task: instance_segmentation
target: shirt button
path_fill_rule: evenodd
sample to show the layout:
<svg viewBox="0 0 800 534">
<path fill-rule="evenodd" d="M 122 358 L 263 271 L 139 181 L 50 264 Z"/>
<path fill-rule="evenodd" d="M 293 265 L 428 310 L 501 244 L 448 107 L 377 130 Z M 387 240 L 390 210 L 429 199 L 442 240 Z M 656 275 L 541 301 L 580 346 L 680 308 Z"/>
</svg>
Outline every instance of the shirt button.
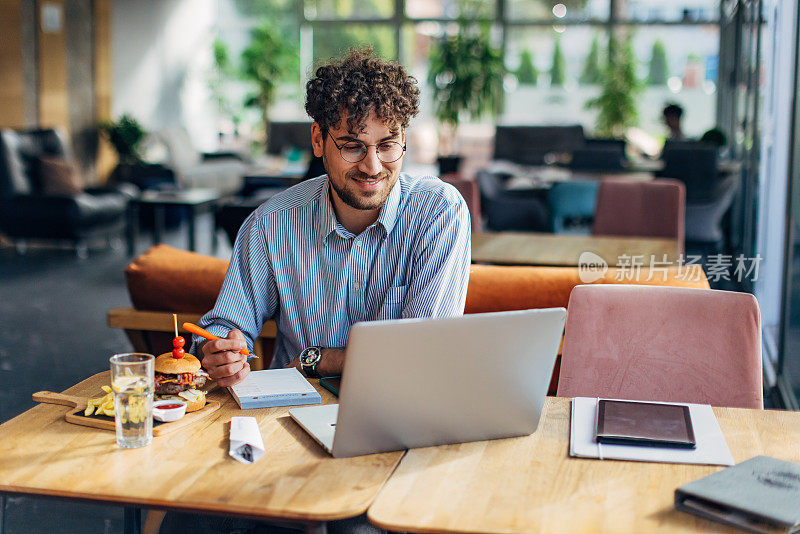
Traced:
<svg viewBox="0 0 800 534">
<path fill-rule="evenodd" d="M 361 285 L 361 283 L 359 282 L 354 282 L 353 285 L 356 289 L 360 289 Z"/>
<path fill-rule="evenodd" d="M 360 242 L 362 241 L 355 241 L 354 244 L 356 247 L 360 247 L 362 243 Z"/>
</svg>

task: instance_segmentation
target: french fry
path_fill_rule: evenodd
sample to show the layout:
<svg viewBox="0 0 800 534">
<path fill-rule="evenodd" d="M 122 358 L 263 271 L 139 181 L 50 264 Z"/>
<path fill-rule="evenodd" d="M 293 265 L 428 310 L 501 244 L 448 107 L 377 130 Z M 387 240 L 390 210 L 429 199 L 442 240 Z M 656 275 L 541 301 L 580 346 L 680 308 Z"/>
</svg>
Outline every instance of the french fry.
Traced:
<svg viewBox="0 0 800 534">
<path fill-rule="evenodd" d="M 102 386 L 102 390 L 107 394 L 101 397 L 89 398 L 87 401 L 87 406 L 84 412 L 85 416 L 96 415 L 104 415 L 115 418 L 114 393 L 112 387 L 106 386 Z M 124 413 L 120 414 L 121 422 L 124 423 L 129 422 L 135 424 L 144 422 L 146 414 L 146 403 L 145 399 L 131 399 L 127 414 Z M 144 391 L 140 387 L 137 392 Z"/>
<path fill-rule="evenodd" d="M 102 386 L 102 390 L 106 393 L 103 397 L 89 398 L 87 401 L 87 407 L 84 413 L 87 417 L 93 414 L 98 415 L 104 415 L 112 417 L 114 416 L 114 402 L 112 389 L 108 386 Z"/>
</svg>

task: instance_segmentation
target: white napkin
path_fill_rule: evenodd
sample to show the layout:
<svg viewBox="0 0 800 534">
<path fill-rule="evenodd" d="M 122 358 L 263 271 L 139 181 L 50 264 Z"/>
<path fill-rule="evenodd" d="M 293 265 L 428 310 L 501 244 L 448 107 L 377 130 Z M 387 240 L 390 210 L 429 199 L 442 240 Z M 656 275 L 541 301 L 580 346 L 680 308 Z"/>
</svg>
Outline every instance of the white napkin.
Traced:
<svg viewBox="0 0 800 534">
<path fill-rule="evenodd" d="M 243 463 L 252 463 L 258 460 L 265 452 L 262 436 L 255 417 L 246 417 L 238 416 L 231 418 L 229 454 L 235 459 Z"/>
</svg>

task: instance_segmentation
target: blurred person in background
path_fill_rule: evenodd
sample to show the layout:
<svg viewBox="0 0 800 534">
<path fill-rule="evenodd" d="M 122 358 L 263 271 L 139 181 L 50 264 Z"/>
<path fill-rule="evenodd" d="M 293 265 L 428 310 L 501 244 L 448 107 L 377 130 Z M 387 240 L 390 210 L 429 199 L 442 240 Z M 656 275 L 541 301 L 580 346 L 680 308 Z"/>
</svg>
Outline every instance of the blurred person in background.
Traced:
<svg viewBox="0 0 800 534">
<path fill-rule="evenodd" d="M 676 104 L 672 103 L 665 106 L 662 114 L 664 124 L 669 128 L 669 139 L 674 140 L 686 140 L 681 128 L 681 120 L 683 113 L 683 108 Z"/>
</svg>

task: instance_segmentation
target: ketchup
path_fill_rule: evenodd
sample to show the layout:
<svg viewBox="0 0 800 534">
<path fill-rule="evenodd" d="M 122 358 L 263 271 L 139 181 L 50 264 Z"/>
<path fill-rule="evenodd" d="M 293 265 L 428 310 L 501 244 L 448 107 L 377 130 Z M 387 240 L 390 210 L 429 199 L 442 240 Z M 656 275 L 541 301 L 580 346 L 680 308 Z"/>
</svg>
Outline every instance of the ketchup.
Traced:
<svg viewBox="0 0 800 534">
<path fill-rule="evenodd" d="M 182 404 L 176 404 L 167 404 L 158 406 L 157 409 L 167 410 L 170 409 L 176 409 L 182 407 Z"/>
</svg>

